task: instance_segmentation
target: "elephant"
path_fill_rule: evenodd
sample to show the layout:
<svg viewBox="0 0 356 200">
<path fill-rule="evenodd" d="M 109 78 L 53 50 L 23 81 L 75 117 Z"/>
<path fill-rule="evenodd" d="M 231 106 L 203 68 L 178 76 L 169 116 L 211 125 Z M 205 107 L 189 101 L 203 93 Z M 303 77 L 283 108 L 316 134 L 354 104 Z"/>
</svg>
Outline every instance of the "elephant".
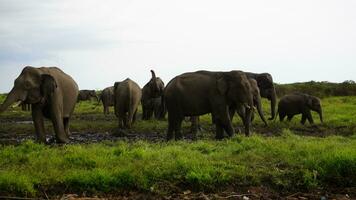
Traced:
<svg viewBox="0 0 356 200">
<path fill-rule="evenodd" d="M 110 106 L 114 106 L 114 86 L 112 86 L 104 89 L 101 93 L 99 99 L 99 101 L 102 101 L 103 105 L 103 109 L 104 115 L 108 115 L 109 113 L 109 108 Z"/>
<path fill-rule="evenodd" d="M 78 102 L 81 101 L 87 101 L 91 99 L 91 98 L 95 98 L 99 103 L 99 99 L 97 95 L 95 90 L 80 90 L 79 93 L 78 98 Z"/>
<path fill-rule="evenodd" d="M 167 140 L 173 139 L 173 136 L 177 140 L 182 138 L 181 131 L 181 124 L 185 116 L 198 116 L 211 113 L 216 127 L 216 139 L 224 139 L 224 131 L 231 137 L 234 132 L 229 114 L 228 106 L 233 103 L 237 105 L 242 105 L 246 107 L 246 118 L 250 119 L 253 108 L 253 99 L 250 84 L 245 74 L 240 71 L 221 72 L 203 71 L 197 71 L 195 72 L 190 72 L 179 75 L 172 79 L 167 85 L 164 91 L 164 99 L 168 113 L 168 125 Z M 250 136 L 250 120 L 249 120 L 245 120 L 245 135 Z"/>
<path fill-rule="evenodd" d="M 114 87 L 114 101 L 115 115 L 118 117 L 119 121 L 119 127 L 120 129 L 125 128 L 131 128 L 131 127 L 135 120 L 138 106 L 140 102 L 142 96 L 142 92 L 141 89 L 138 84 L 128 78 L 121 82 L 115 82 Z"/>
<path fill-rule="evenodd" d="M 156 119 L 160 119 L 164 118 L 165 112 L 164 110 L 163 99 L 164 82 L 158 77 L 156 77 L 155 73 L 152 69 L 151 72 L 152 77 L 148 83 L 143 87 L 142 92 L 142 97 L 141 101 L 143 114 L 142 115 L 142 119 L 144 120 L 151 120 L 153 113 Z"/>
<path fill-rule="evenodd" d="M 259 88 L 255 79 L 249 78 L 248 79 L 248 80 L 250 84 L 253 98 L 253 103 L 257 110 L 262 121 L 264 122 L 265 126 L 269 126 L 268 125 L 263 113 L 261 99 Z M 232 121 L 235 112 L 237 112 L 241 119 L 244 121 L 246 113 L 245 108 L 246 107 L 242 106 L 237 107 L 236 105 L 232 104 L 230 105 L 229 106 L 229 113 L 231 121 Z M 191 124 L 191 131 L 196 134 L 201 127 L 199 121 L 199 116 L 195 116 L 190 118 Z M 252 123 L 254 117 L 254 113 L 252 111 L 251 116 L 251 121 Z M 211 120 L 214 121 L 214 119 Z"/>
<path fill-rule="evenodd" d="M 72 79 L 73 78 L 56 67 L 43 67 L 37 68 L 29 66 L 26 66 L 15 80 L 14 86 L 7 96 L 0 108 L 0 113 L 4 112 L 9 106 L 15 102 L 19 101 L 32 105 L 32 117 L 36 133 L 36 137 L 39 142 L 44 143 L 46 142 L 46 135 L 44 125 L 44 118 L 47 118 L 51 120 L 53 125 L 57 142 L 61 143 L 65 143 L 69 142 L 69 120 L 73 112 L 77 99 L 78 94 L 79 92 L 77 83 Z"/>
<path fill-rule="evenodd" d="M 317 112 L 319 115 L 321 123 L 323 123 L 323 114 L 321 104 L 321 100 L 318 98 L 314 96 L 302 93 L 294 93 L 292 94 L 286 95 L 281 98 L 279 102 L 278 107 L 277 113 L 279 114 L 280 121 L 284 121 L 285 115 L 290 122 L 294 115 L 301 114 L 302 114 L 302 116 L 301 123 L 304 125 L 307 119 L 311 125 L 312 124 L 314 123 L 310 110 Z"/>
<path fill-rule="evenodd" d="M 257 110 L 262 121 L 264 122 L 265 126 L 269 126 L 268 125 L 263 113 L 261 100 L 260 91 L 256 80 L 251 78 L 248 78 L 251 88 L 253 97 L 253 101 L 254 105 L 257 109 Z M 229 108 L 231 121 L 233 119 L 235 111 L 237 111 L 238 115 L 242 118 L 240 119 L 245 119 L 245 107 L 242 106 L 238 107 L 234 106 L 236 105 L 233 105 L 229 106 Z M 253 121 L 254 116 L 253 112 L 251 116 L 251 121 Z"/>
<path fill-rule="evenodd" d="M 277 101 L 277 97 L 275 88 L 271 74 L 267 73 L 257 73 L 245 72 L 248 78 L 251 78 L 256 80 L 259 88 L 261 97 L 266 98 L 270 101 L 271 115 L 272 116 L 268 119 L 270 120 L 273 120 L 275 116 L 276 112 L 275 113 Z"/>
</svg>

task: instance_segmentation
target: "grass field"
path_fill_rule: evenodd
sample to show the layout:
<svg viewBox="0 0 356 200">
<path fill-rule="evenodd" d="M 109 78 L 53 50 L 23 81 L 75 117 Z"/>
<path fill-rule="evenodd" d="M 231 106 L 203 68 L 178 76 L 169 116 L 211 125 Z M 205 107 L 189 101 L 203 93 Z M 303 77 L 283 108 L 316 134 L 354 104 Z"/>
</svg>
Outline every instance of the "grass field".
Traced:
<svg viewBox="0 0 356 200">
<path fill-rule="evenodd" d="M 14 145 L 5 144 L 0 146 L 0 195 L 41 196 L 60 192 L 98 195 L 108 193 L 119 193 L 123 191 L 139 191 L 165 195 L 174 192 L 186 190 L 216 192 L 231 187 L 265 186 L 281 193 L 291 193 L 299 191 L 310 191 L 319 189 L 356 187 L 356 97 L 330 97 L 322 100 L 324 111 L 324 124 L 319 124 L 318 115 L 313 115 L 317 126 L 300 126 L 300 116 L 296 117 L 291 123 L 275 121 L 270 122 L 269 127 L 265 128 L 256 114 L 253 137 L 247 138 L 239 134 L 230 139 L 214 141 L 214 128 L 209 115 L 203 116 L 201 120 L 203 131 L 199 133 L 197 142 L 190 139 L 176 142 L 164 142 L 167 121 L 137 121 L 130 133 L 141 134 L 156 134 L 159 141 L 147 139 L 129 140 L 123 136 L 121 140 L 96 143 L 63 145 L 64 146 L 37 144 L 30 140 Z M 71 125 L 72 135 L 79 134 L 105 133 L 116 135 L 117 121 L 113 114 L 107 117 L 103 116 L 101 106 L 96 106 L 96 102 L 82 102 L 77 105 Z M 32 124 L 16 122 L 31 120 L 30 113 L 14 108 L 0 115 L 0 135 L 33 135 L 34 129 Z M 189 123 L 185 122 L 183 131 L 185 135 L 189 134 Z M 241 121 L 235 116 L 234 127 L 241 127 Z M 264 102 L 265 114 L 269 116 L 268 103 Z M 53 132 L 50 123 L 45 122 L 49 133 Z M 0 102 L 4 99 L 0 95 Z"/>
</svg>

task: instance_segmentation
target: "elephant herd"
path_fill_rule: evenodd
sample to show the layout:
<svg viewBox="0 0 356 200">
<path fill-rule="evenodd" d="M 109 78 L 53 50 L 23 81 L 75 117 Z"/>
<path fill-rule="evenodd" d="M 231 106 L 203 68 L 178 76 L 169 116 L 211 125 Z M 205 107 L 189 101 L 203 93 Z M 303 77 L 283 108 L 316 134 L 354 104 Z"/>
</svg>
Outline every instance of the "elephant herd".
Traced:
<svg viewBox="0 0 356 200">
<path fill-rule="evenodd" d="M 167 140 L 182 138 L 181 125 L 185 117 L 191 117 L 192 129 L 196 131 L 200 115 L 211 113 L 213 123 L 216 127 L 216 139 L 223 139 L 225 132 L 230 138 L 234 133 L 232 119 L 235 112 L 241 117 L 244 127 L 245 135 L 249 137 L 254 114 L 254 108 L 256 108 L 261 119 L 267 127 L 268 125 L 262 110 L 261 98 L 267 98 L 270 102 L 271 116 L 268 120 L 273 120 L 278 113 L 281 122 L 287 116 L 289 122 L 295 114 L 302 114 L 302 125 L 308 120 L 312 125 L 313 119 L 310 110 L 318 112 L 322 123 L 323 119 L 320 99 L 310 95 L 299 93 L 295 93 L 281 97 L 276 113 L 277 96 L 272 77 L 268 72 L 259 74 L 234 70 L 229 72 L 198 71 L 186 73 L 176 76 L 165 86 L 164 82 L 151 69 L 151 78 L 145 86 L 141 89 L 139 85 L 132 80 L 128 78 L 120 82 L 115 82 L 113 86 L 105 88 L 98 97 L 94 90 L 79 90 L 77 84 L 72 77 L 56 67 L 42 67 L 38 68 L 27 66 L 16 79 L 13 87 L 0 107 L 0 114 L 15 102 L 20 102 L 24 105 L 32 105 L 32 114 L 37 140 L 44 143 L 46 142 L 44 123 L 44 118 L 50 119 L 53 125 L 57 143 L 69 143 L 69 121 L 77 102 L 94 98 L 103 103 L 105 116 L 109 113 L 109 107 L 114 106 L 115 114 L 118 119 L 119 129 L 131 128 L 136 118 L 138 106 L 142 104 L 142 120 L 150 120 L 153 116 L 157 119 L 164 119 L 168 112 L 168 121 Z"/>
</svg>

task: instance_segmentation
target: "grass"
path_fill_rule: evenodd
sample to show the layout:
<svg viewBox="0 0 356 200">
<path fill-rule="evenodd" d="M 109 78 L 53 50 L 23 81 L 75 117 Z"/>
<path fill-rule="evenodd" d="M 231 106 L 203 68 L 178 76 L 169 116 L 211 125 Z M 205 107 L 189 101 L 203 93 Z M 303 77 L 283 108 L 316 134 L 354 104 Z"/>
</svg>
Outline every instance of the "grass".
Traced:
<svg viewBox="0 0 356 200">
<path fill-rule="evenodd" d="M 319 124 L 318 115 L 313 115 L 317 125 L 322 132 L 327 131 L 332 132 L 326 137 L 316 137 L 297 134 L 294 129 L 309 129 L 313 126 L 300 126 L 300 116 L 296 116 L 291 123 L 281 123 L 277 120 L 270 122 L 268 129 L 260 129 L 264 126 L 256 114 L 254 125 L 262 134 L 256 133 L 251 137 L 247 138 L 239 135 L 227 140 L 219 141 L 212 140 L 214 134 L 210 115 L 201 116 L 204 139 L 193 142 L 187 141 L 154 143 L 146 141 L 130 142 L 105 142 L 94 144 L 82 144 L 58 146 L 49 146 L 37 144 L 30 140 L 16 146 L 4 145 L 0 146 L 0 195 L 41 196 L 44 190 L 49 194 L 59 192 L 71 192 L 95 194 L 116 193 L 125 190 L 137 190 L 162 194 L 173 192 L 178 188 L 195 190 L 214 191 L 231 186 L 258 186 L 263 185 L 282 191 L 312 190 L 316 188 L 341 187 L 354 187 L 356 183 L 356 137 L 355 133 L 356 111 L 356 97 L 331 97 L 322 99 L 324 112 L 324 124 Z M 93 102 L 77 103 L 70 129 L 74 132 L 113 132 L 117 127 L 117 118 L 112 114 L 106 117 L 102 113 L 102 107 Z M 17 124 L 12 121 L 31 119 L 30 113 L 21 111 L 20 108 L 15 108 L 2 114 L 0 120 L 0 133 L 10 133 L 14 134 L 33 133 L 33 124 Z M 157 120 L 145 121 L 138 120 L 132 130 L 139 133 L 154 132 L 165 133 L 167 126 L 167 122 Z M 263 135 L 266 130 L 278 132 L 277 136 L 267 137 Z M 347 137 L 339 136 L 339 132 L 345 131 L 343 127 L 350 132 Z M 269 116 L 268 102 L 264 101 L 265 116 Z M 49 121 L 45 121 L 48 132 L 52 132 L 52 127 Z M 234 125 L 241 126 L 241 120 L 235 117 Z M 189 127 L 190 123 L 184 122 L 185 132 Z M 0 102 L 4 99 L 0 94 Z"/>
<path fill-rule="evenodd" d="M 190 143 L 186 142 L 154 143 L 143 142 L 131 143 L 121 142 L 84 145 L 74 145 L 51 147 L 34 143 L 29 141 L 17 146 L 2 146 L 0 153 L 0 191 L 7 193 L 29 196 L 37 196 L 41 190 L 49 190 L 53 187 L 67 188 L 67 192 L 82 192 L 97 193 L 118 192 L 124 190 L 138 190 L 165 193 L 172 191 L 177 187 L 209 191 L 230 185 L 241 186 L 267 185 L 281 191 L 286 190 L 299 190 L 330 186 L 347 187 L 354 186 L 356 179 L 356 137 L 347 138 L 336 136 L 325 138 L 304 137 L 295 135 L 286 129 L 281 137 L 267 137 L 255 136 L 248 138 L 237 136 L 230 140 L 218 141 L 204 140 Z"/>
</svg>

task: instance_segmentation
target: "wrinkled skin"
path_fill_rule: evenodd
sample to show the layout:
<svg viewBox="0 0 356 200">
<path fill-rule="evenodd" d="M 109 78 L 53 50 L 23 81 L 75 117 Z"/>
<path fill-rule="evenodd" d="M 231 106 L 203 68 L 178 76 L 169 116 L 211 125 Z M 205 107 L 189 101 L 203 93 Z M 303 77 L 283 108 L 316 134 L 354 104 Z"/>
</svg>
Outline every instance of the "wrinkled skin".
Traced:
<svg viewBox="0 0 356 200">
<path fill-rule="evenodd" d="M 258 74 L 258 73 L 245 72 L 248 78 L 251 78 L 256 80 L 260 91 L 260 96 L 264 98 L 267 98 L 270 102 L 271 114 L 271 118 L 270 116 L 269 120 L 273 120 L 275 116 L 275 113 L 277 101 L 277 97 L 273 81 L 271 74 L 267 73 L 262 73 Z"/>
<path fill-rule="evenodd" d="M 73 79 L 58 68 L 54 67 L 46 67 L 36 68 L 28 66 L 23 69 L 21 73 L 15 81 L 14 86 L 3 103 L 0 107 L 0 113 L 1 113 L 14 103 L 20 101 L 26 104 L 31 104 L 32 110 L 32 118 L 34 123 L 37 139 L 40 142 L 46 143 L 46 136 L 44 124 L 44 118 L 49 118 L 52 122 L 56 136 L 57 142 L 62 143 L 69 142 L 69 120 L 73 112 L 76 102 L 78 94 L 78 87 L 76 83 Z"/>
<path fill-rule="evenodd" d="M 100 95 L 100 99 L 98 100 L 102 101 L 103 107 L 104 116 L 109 114 L 109 108 L 110 106 L 114 106 L 114 86 L 112 86 L 104 89 Z"/>
<path fill-rule="evenodd" d="M 310 124 L 314 123 L 310 110 L 314 111 L 318 113 L 320 118 L 320 120 L 323 124 L 323 117 L 321 103 L 320 99 L 314 96 L 308 95 L 309 94 L 297 93 L 293 93 L 295 94 L 286 95 L 281 98 L 278 105 L 278 112 L 280 120 L 282 122 L 287 115 L 288 122 L 289 120 L 290 122 L 294 115 L 301 114 L 302 114 L 301 124 L 305 124 L 306 120 L 308 120 Z"/>
<path fill-rule="evenodd" d="M 98 102 L 99 100 L 99 99 L 97 95 L 95 90 L 80 90 L 78 96 L 78 102 L 81 101 L 87 101 L 91 99 L 91 98 L 95 98 Z"/>
<path fill-rule="evenodd" d="M 114 85 L 114 102 L 115 114 L 118 118 L 119 122 L 119 127 L 120 129 L 127 128 L 131 128 L 131 127 L 135 120 L 136 116 L 137 109 L 142 96 L 142 92 L 140 86 L 139 88 L 138 84 L 133 81 L 129 79 L 127 79 L 121 82 L 116 82 Z"/>
<path fill-rule="evenodd" d="M 250 119 L 253 106 L 253 99 L 251 94 L 251 90 L 249 82 L 245 74 L 239 71 L 222 72 L 198 71 L 196 72 L 187 73 L 174 77 L 168 84 L 164 92 L 164 97 L 168 113 L 168 124 L 167 140 L 182 138 L 181 131 L 181 124 L 185 116 L 198 116 L 211 113 L 216 127 L 216 139 L 222 139 L 224 136 L 224 131 L 231 137 L 234 132 L 231 122 L 227 106 L 233 103 L 237 105 L 243 105 L 247 107 L 246 112 L 246 118 Z M 250 120 L 246 120 L 245 129 L 245 133 L 248 137 L 250 133 Z"/>
<path fill-rule="evenodd" d="M 268 125 L 263 112 L 261 98 L 259 89 L 257 83 L 258 82 L 254 79 L 248 78 L 252 91 L 254 106 L 256 107 L 260 117 L 264 123 L 266 127 Z M 235 111 L 237 111 L 238 115 L 242 118 L 240 119 L 245 119 L 246 112 L 244 106 L 240 106 L 238 107 L 235 105 L 231 105 L 229 108 L 230 112 L 230 116 L 231 120 L 233 119 Z M 252 112 L 251 123 L 253 120 L 253 118 L 254 116 Z"/>
<path fill-rule="evenodd" d="M 142 118 L 143 120 L 147 120 L 152 119 L 153 113 L 156 119 L 160 119 L 164 118 L 165 113 L 164 109 L 163 98 L 164 82 L 158 77 L 156 77 L 155 72 L 151 69 L 151 74 L 152 76 L 149 82 L 143 87 L 142 92 L 142 100 L 141 100 L 143 115 L 142 113 Z"/>
</svg>

